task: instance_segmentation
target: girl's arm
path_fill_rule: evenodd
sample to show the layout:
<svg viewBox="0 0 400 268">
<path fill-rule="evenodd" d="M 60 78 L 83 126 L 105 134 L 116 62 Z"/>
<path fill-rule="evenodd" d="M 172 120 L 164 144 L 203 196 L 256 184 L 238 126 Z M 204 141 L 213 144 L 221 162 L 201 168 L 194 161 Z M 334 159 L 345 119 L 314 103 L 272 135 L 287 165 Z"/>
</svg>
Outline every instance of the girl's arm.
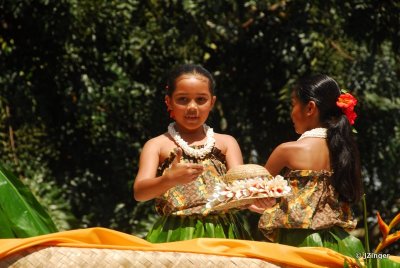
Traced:
<svg viewBox="0 0 400 268">
<path fill-rule="evenodd" d="M 241 151 L 238 143 L 234 137 L 228 135 L 224 135 L 223 137 L 226 145 L 226 151 L 225 155 L 226 155 L 227 168 L 228 170 L 233 167 L 244 164 L 243 163 L 243 159 Z"/>
<path fill-rule="evenodd" d="M 287 143 L 283 143 L 275 148 L 268 159 L 264 167 L 269 171 L 272 176 L 278 175 L 283 168 L 288 166 L 288 156 L 290 156 L 290 147 Z M 262 214 L 268 208 L 273 206 L 276 202 L 276 198 L 265 198 L 263 199 L 256 200 L 253 204 L 248 207 L 248 209 L 254 212 Z"/>
<path fill-rule="evenodd" d="M 156 174 L 159 162 L 159 148 L 154 140 L 149 140 L 144 146 L 140 155 L 139 168 L 136 178 L 134 182 L 134 198 L 138 201 L 146 201 L 154 198 L 160 195 L 166 191 L 173 186 L 174 186 L 173 181 L 170 180 L 163 175 L 163 176 L 156 177 Z"/>
<path fill-rule="evenodd" d="M 288 143 L 283 143 L 276 147 L 271 154 L 267 161 L 265 165 L 265 168 L 269 171 L 272 176 L 276 176 L 280 173 L 282 169 L 289 166 L 289 162 L 288 155 L 290 155 L 290 146 L 288 146 Z"/>
<path fill-rule="evenodd" d="M 180 163 L 179 164 L 182 153 L 181 149 L 177 149 L 177 155 L 173 161 L 170 168 L 160 176 L 156 177 L 157 169 L 159 164 L 160 152 L 160 145 L 154 140 L 149 140 L 144 146 L 140 157 L 139 170 L 134 183 L 134 198 L 138 201 L 146 201 L 152 199 L 161 195 L 174 186 L 192 181 L 198 177 L 203 172 L 203 166 L 198 164 Z"/>
</svg>

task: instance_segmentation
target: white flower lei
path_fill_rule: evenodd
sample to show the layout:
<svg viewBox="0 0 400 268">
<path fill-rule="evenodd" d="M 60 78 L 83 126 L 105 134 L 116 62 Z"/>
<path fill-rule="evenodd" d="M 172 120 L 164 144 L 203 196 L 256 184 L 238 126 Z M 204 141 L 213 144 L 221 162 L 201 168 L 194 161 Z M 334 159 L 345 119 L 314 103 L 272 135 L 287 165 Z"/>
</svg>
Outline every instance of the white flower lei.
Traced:
<svg viewBox="0 0 400 268">
<path fill-rule="evenodd" d="M 188 155 L 195 158 L 200 159 L 204 158 L 207 154 L 209 154 L 214 146 L 215 142 L 214 134 L 213 129 L 208 126 L 205 124 L 203 125 L 204 131 L 206 134 L 207 139 L 205 144 L 203 148 L 197 149 L 190 147 L 187 142 L 183 140 L 179 133 L 175 130 L 175 123 L 171 123 L 168 127 L 168 132 L 175 141 L 184 152 Z"/>
<path fill-rule="evenodd" d="M 309 137 L 326 138 L 327 136 L 327 129 L 325 128 L 316 128 L 312 129 L 303 133 L 298 139 L 299 140 L 303 139 L 304 138 Z"/>
</svg>

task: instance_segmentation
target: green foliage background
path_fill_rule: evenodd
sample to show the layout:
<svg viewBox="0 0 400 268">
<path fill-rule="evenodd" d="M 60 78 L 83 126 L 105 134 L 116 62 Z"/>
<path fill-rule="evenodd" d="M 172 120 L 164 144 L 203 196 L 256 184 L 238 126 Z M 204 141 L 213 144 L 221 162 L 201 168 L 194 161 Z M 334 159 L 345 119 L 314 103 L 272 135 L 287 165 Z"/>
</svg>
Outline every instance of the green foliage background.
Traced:
<svg viewBox="0 0 400 268">
<path fill-rule="evenodd" d="M 64 230 L 83 227 L 102 226 L 141 236 L 145 233 L 156 217 L 151 202 L 137 203 L 132 198 L 132 185 L 137 169 L 140 150 L 145 141 L 165 131 L 169 120 L 163 103 L 165 75 L 173 65 L 185 62 L 201 63 L 213 73 L 217 82 L 218 102 L 209 122 L 217 132 L 229 133 L 239 140 L 246 162 L 264 164 L 270 152 L 279 143 L 296 138 L 290 121 L 288 99 L 291 85 L 298 77 L 312 73 L 322 72 L 332 76 L 345 88 L 354 93 L 359 99 L 357 110 L 359 117 L 355 125 L 361 154 L 368 206 L 371 246 L 375 246 L 379 240 L 375 214 L 378 210 L 387 222 L 399 212 L 400 202 L 399 194 L 400 174 L 397 164 L 400 152 L 400 2 L 391 0 L 323 1 L 278 1 L 220 0 L 212 1 L 170 0 L 166 1 L 66 0 L 53 1 L 43 0 L 2 0 L 0 7 L 0 161 L 22 179 L 50 212 L 59 229 Z M 392 254 L 399 254 L 399 245 L 394 245 L 387 251 Z M 358 225 L 362 228 L 364 219 L 360 217 Z M 251 220 L 256 223 L 255 215 L 248 214 Z M 354 211 L 360 216 L 360 205 Z"/>
</svg>

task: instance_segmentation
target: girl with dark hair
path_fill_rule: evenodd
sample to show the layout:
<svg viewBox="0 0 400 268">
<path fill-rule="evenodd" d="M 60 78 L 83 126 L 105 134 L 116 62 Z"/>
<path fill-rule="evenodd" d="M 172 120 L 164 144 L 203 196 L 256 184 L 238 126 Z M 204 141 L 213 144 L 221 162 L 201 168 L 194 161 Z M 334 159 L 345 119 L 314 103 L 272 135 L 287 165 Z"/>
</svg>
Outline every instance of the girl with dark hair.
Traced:
<svg viewBox="0 0 400 268">
<path fill-rule="evenodd" d="M 272 152 L 265 166 L 273 176 L 283 172 L 285 178 L 289 181 L 293 191 L 292 195 L 269 207 L 258 202 L 249 208 L 262 214 L 259 223 L 259 227 L 266 237 L 273 241 L 294 246 L 319 246 L 328 247 L 347 255 L 354 256 L 362 251 L 363 247 L 360 241 L 345 231 L 356 228 L 356 221 L 352 215 L 350 205 L 358 202 L 362 194 L 362 184 L 358 151 L 352 133 L 352 125 L 356 117 L 354 110 L 357 101 L 350 93 L 342 94 L 337 82 L 327 75 L 318 75 L 301 79 L 293 89 L 291 99 L 292 107 L 291 116 L 296 133 L 301 134 L 300 138 L 296 141 L 281 144 Z"/>
<path fill-rule="evenodd" d="M 209 197 L 215 186 L 228 169 L 244 163 L 238 143 L 232 136 L 215 133 L 205 123 L 216 100 L 214 93 L 214 80 L 211 74 L 200 65 L 187 64 L 179 66 L 171 72 L 167 83 L 165 101 L 171 118 L 175 121 L 169 125 L 168 132 L 147 141 L 141 153 L 138 173 L 134 183 L 134 196 L 136 200 L 141 201 L 155 199 L 157 211 L 161 216 L 147 235 L 147 240 L 151 242 L 169 242 L 202 237 L 251 239 L 240 218 L 233 213 L 211 212 L 206 206 Z"/>
</svg>

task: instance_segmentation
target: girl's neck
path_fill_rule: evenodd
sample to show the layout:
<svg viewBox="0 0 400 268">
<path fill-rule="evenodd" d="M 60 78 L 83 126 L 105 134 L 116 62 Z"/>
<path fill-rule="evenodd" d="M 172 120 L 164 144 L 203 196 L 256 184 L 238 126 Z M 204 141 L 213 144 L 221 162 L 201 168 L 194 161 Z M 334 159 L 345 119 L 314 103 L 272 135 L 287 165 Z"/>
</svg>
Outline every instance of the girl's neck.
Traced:
<svg viewBox="0 0 400 268">
<path fill-rule="evenodd" d="M 323 127 L 321 123 L 318 119 L 318 122 L 314 122 L 314 123 L 309 125 L 306 131 L 307 131 L 318 128 L 325 128 L 324 125 Z"/>
<path fill-rule="evenodd" d="M 298 138 L 298 140 L 302 140 L 302 139 L 311 137 L 314 138 L 321 138 L 326 139 L 327 135 L 327 129 L 325 128 L 313 128 L 313 129 L 306 131 Z"/>
<path fill-rule="evenodd" d="M 197 130 L 193 130 L 196 132 L 191 132 L 186 134 L 186 139 L 180 135 L 175 123 L 171 123 L 168 127 L 168 132 L 177 145 L 188 155 L 200 159 L 202 159 L 211 152 L 215 144 L 215 141 L 213 129 L 205 125 L 202 126 L 202 132 Z M 207 138 L 202 148 L 200 149 L 191 148 L 190 146 L 198 142 L 204 140 L 202 139 Z M 201 136 L 198 139 L 194 136 L 199 135 Z"/>
</svg>

